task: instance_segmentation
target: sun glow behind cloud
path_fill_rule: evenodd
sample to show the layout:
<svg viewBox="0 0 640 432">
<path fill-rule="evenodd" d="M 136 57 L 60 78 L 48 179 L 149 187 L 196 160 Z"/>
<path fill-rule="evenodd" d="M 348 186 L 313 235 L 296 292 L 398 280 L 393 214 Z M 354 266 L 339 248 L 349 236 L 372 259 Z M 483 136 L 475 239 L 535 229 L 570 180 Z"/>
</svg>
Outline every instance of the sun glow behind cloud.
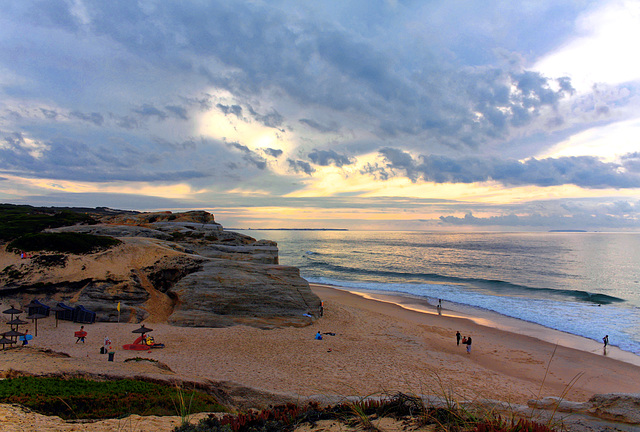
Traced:
<svg viewBox="0 0 640 432">
<path fill-rule="evenodd" d="M 640 58 L 636 53 L 637 42 L 640 38 L 640 2 L 633 0 L 624 0 L 606 4 L 584 15 L 577 23 L 578 36 L 536 62 L 533 69 L 543 72 L 547 76 L 569 76 L 574 87 L 581 93 L 589 92 L 595 83 L 617 84 L 640 79 Z"/>
</svg>

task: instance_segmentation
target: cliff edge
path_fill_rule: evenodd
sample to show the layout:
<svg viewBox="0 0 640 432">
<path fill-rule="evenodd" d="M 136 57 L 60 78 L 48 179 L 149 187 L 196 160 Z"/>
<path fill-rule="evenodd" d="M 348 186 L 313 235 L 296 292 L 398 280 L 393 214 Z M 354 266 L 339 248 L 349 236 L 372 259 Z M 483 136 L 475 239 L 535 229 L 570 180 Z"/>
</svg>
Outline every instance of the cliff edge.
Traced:
<svg viewBox="0 0 640 432">
<path fill-rule="evenodd" d="M 0 301 L 5 305 L 24 305 L 35 299 L 52 306 L 60 301 L 72 307 L 81 305 L 97 313 L 97 321 L 146 322 L 167 322 L 177 326 L 218 327 L 242 324 L 264 328 L 292 325 L 297 326 L 308 325 L 317 318 L 320 301 L 301 277 L 297 268 L 279 265 L 277 243 L 270 241 L 257 241 L 249 236 L 225 231 L 210 213 L 202 211 L 179 213 L 164 212 L 150 213 L 103 211 L 90 214 L 95 223 L 58 227 L 44 232 L 71 232 L 113 237 L 121 241 L 119 245 L 97 252 L 81 254 L 39 251 L 8 251 L 6 242 L 0 249 Z"/>
</svg>

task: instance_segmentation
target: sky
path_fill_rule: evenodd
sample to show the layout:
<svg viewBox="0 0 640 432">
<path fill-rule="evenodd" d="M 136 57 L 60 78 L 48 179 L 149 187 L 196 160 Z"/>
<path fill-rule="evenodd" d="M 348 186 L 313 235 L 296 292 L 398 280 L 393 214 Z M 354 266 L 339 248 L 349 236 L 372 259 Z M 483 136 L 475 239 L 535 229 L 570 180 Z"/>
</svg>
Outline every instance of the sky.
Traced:
<svg viewBox="0 0 640 432">
<path fill-rule="evenodd" d="M 640 231 L 640 61 L 636 46 L 640 36 L 640 1 L 574 0 L 310 1 L 301 0 L 247 1 L 223 0 L 26 1 L 0 0 L 0 202 L 41 206 L 107 207 L 141 211 L 205 209 L 227 228 L 335 228 L 395 230 L 470 230 L 543 231 L 555 229 L 583 229 L 593 231 Z"/>
</svg>

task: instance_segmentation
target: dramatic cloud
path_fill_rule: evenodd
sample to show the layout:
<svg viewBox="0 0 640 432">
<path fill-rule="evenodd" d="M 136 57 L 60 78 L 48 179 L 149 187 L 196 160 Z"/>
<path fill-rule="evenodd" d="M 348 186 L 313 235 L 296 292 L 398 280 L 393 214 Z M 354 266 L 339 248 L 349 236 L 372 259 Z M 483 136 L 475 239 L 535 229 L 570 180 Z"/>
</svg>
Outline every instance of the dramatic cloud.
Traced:
<svg viewBox="0 0 640 432">
<path fill-rule="evenodd" d="M 108 2 L 6 2 L 0 15 L 0 175 L 3 179 L 2 199 L 61 203 L 60 186 L 67 189 L 70 201 L 81 198 L 70 190 L 86 190 L 85 181 L 120 190 L 126 203 L 132 190 L 149 190 L 163 196 L 162 187 L 185 198 L 171 204 L 190 206 L 233 203 L 226 215 L 253 205 L 312 206 L 319 208 L 354 206 L 348 214 L 368 213 L 380 203 L 372 195 L 388 194 L 398 220 L 410 220 L 404 212 L 415 212 L 415 223 L 425 220 L 454 227 L 459 220 L 474 226 L 490 216 L 504 225 L 536 217 L 536 208 L 510 208 L 510 189 L 522 187 L 537 196 L 554 187 L 558 202 L 572 202 L 584 195 L 610 207 L 640 193 L 640 158 L 636 152 L 640 121 L 640 80 L 629 43 L 636 33 L 628 3 L 613 0 L 576 2 L 542 0 L 525 5 L 493 0 L 476 5 L 453 2 L 375 2 L 356 0 L 344 3 L 236 0 L 137 2 L 116 0 Z M 502 204 L 465 207 L 479 187 Z M 613 213 L 587 219 L 599 224 L 609 218 L 631 225 L 638 215 Z M 590 46 L 607 59 L 607 66 L 587 57 Z M 540 226 L 563 213 L 541 212 Z M 546 209 L 559 206 L 551 201 L 537 204 Z M 612 16 L 626 32 L 616 32 Z M 95 190 L 92 196 L 118 197 Z M 597 72 L 597 80 L 588 81 L 589 71 Z M 452 199 L 445 205 L 438 200 L 443 196 Z M 597 36 L 607 34 L 605 46 Z"/>
<path fill-rule="evenodd" d="M 277 158 L 281 156 L 284 152 L 282 150 L 278 149 L 269 148 L 265 148 L 261 150 L 266 154 L 272 157 Z"/>
<path fill-rule="evenodd" d="M 315 170 L 309 163 L 304 161 L 298 160 L 287 159 L 287 162 L 291 170 L 297 173 L 303 173 L 308 175 L 312 175 L 315 171 Z"/>
<path fill-rule="evenodd" d="M 332 150 L 315 150 L 308 154 L 309 159 L 315 164 L 323 166 L 327 166 L 332 164 L 337 167 L 341 167 L 345 165 L 350 165 L 354 163 L 352 159 L 346 156 L 338 154 L 338 153 Z"/>
<path fill-rule="evenodd" d="M 538 160 L 534 158 L 524 161 L 490 158 L 465 157 L 455 158 L 431 155 L 421 155 L 418 162 L 409 154 L 397 149 L 386 148 L 379 151 L 386 163 L 386 168 L 403 174 L 414 181 L 418 178 L 437 183 L 469 183 L 491 181 L 496 181 L 508 186 L 535 185 L 543 187 L 570 184 L 586 188 L 640 188 L 640 174 L 622 171 L 623 165 L 614 163 L 605 163 L 594 157 L 566 157 Z M 632 166 L 633 162 L 628 161 L 624 164 Z"/>
</svg>

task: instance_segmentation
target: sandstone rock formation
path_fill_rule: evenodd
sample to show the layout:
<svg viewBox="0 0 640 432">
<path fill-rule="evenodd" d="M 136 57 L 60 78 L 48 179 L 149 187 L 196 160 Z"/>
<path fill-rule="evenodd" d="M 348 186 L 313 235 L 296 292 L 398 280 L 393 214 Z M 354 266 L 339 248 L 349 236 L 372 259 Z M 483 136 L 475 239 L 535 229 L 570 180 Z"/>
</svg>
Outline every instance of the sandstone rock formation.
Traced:
<svg viewBox="0 0 640 432">
<path fill-rule="evenodd" d="M 548 410 L 552 410 L 564 413 L 574 413 L 592 416 L 600 419 L 622 423 L 640 425 L 640 393 L 629 394 L 619 393 L 613 393 L 611 394 L 597 394 L 591 397 L 588 402 L 583 403 L 567 401 L 561 398 L 555 397 L 548 397 L 538 400 L 530 400 L 527 405 L 532 408 Z"/>
<path fill-rule="evenodd" d="M 117 237 L 124 242 L 120 246 L 97 253 L 84 255 L 44 253 L 33 253 L 29 259 L 21 259 L 18 254 L 7 252 L 3 246 L 0 257 L 0 301 L 24 304 L 35 298 L 50 305 L 60 302 L 73 306 L 80 304 L 97 313 L 97 320 L 104 321 L 127 321 L 168 322 L 180 326 L 227 326 L 239 323 L 266 328 L 283 325 L 306 325 L 316 318 L 320 303 L 296 268 L 278 265 L 277 243 L 269 241 L 258 241 L 242 234 L 224 231 L 208 212 L 169 213 L 171 212 L 111 214 L 101 218 L 100 224 L 63 227 L 51 231 L 87 233 Z M 116 307 L 119 302 L 121 311 L 119 315 Z"/>
</svg>

